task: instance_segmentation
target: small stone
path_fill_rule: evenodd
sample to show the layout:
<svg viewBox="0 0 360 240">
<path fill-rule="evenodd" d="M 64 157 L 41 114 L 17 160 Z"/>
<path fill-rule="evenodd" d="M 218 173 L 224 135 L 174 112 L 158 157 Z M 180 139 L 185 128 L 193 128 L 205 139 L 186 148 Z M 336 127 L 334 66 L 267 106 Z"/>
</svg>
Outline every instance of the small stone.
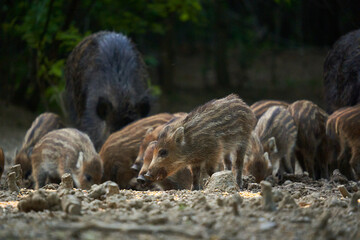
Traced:
<svg viewBox="0 0 360 240">
<path fill-rule="evenodd" d="M 132 200 L 131 202 L 130 200 L 129 206 L 132 208 L 139 209 L 143 207 L 143 202 L 140 200 Z"/>
<path fill-rule="evenodd" d="M 16 182 L 16 173 L 14 172 L 10 172 L 7 176 L 7 182 L 9 191 L 14 192 L 19 192 L 20 190 Z"/>
<path fill-rule="evenodd" d="M 261 192 L 263 200 L 263 209 L 266 211 L 274 211 L 276 210 L 276 206 L 274 201 L 273 199 L 272 188 L 271 183 L 270 183 L 266 181 L 261 181 L 260 186 L 261 184 Z"/>
<path fill-rule="evenodd" d="M 360 198 L 360 192 L 357 192 L 353 194 L 351 198 L 351 200 L 349 206 L 351 211 L 358 211 L 359 207 L 358 199 Z"/>
<path fill-rule="evenodd" d="M 68 173 L 66 173 L 62 175 L 61 180 L 60 187 L 64 189 L 73 189 L 74 185 L 73 184 L 73 180 L 70 174 Z"/>
<path fill-rule="evenodd" d="M 76 196 L 72 195 L 66 195 L 62 197 L 61 204 L 63 211 L 69 214 L 76 215 L 80 215 L 81 213 L 81 202 Z"/>
<path fill-rule="evenodd" d="M 107 192 L 106 195 L 107 197 L 110 196 L 117 194 L 119 194 L 120 190 L 119 192 L 119 188 L 118 185 L 114 182 L 108 182 L 106 185 Z"/>
<path fill-rule="evenodd" d="M 285 195 L 281 192 L 283 191 L 278 190 L 274 190 L 272 191 L 273 195 L 273 198 L 275 202 L 278 202 L 282 200 L 284 196 Z"/>
<path fill-rule="evenodd" d="M 290 180 L 286 180 L 283 184 L 284 186 L 292 184 L 292 181 Z"/>
<path fill-rule="evenodd" d="M 16 176 L 16 182 L 17 186 L 21 186 L 22 182 L 22 172 L 21 165 L 19 164 L 15 164 L 17 165 L 13 165 L 9 170 L 9 174 L 10 172 L 14 172 Z"/>
<path fill-rule="evenodd" d="M 91 188 L 88 195 L 89 197 L 95 199 L 99 199 L 104 195 L 106 194 L 106 190 L 104 186 L 105 185 L 98 185 L 94 184 Z"/>
<path fill-rule="evenodd" d="M 291 196 L 290 194 L 285 194 L 285 195 L 282 200 L 279 204 L 279 208 L 282 209 L 286 207 L 295 208 L 299 207 L 298 206 L 295 201 Z"/>
<path fill-rule="evenodd" d="M 268 222 L 264 222 L 260 223 L 259 228 L 260 231 L 265 231 L 275 228 L 277 226 L 276 222 L 272 222 L 266 221 Z"/>
</svg>

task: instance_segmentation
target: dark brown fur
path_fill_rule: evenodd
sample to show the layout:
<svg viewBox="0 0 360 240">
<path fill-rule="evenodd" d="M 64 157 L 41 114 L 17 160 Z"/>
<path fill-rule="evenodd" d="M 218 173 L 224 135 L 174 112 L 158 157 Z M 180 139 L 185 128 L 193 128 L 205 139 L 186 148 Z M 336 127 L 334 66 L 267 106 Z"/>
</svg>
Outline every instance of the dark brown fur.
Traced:
<svg viewBox="0 0 360 240">
<path fill-rule="evenodd" d="M 349 178 L 358 180 L 360 177 L 360 110 L 360 105 L 356 105 L 356 106 L 339 109 L 329 116 L 326 127 L 327 133 L 331 138 L 335 139 L 339 142 L 340 152 L 337 159 L 339 170 Z"/>
<path fill-rule="evenodd" d="M 242 187 L 242 176 L 243 162 L 250 135 L 255 123 L 256 119 L 250 108 L 237 96 L 233 94 L 224 98 L 211 101 L 197 108 L 188 114 L 186 118 L 171 125 L 166 126 L 160 133 L 154 151 L 153 159 L 145 176 L 151 181 L 160 181 L 182 169 L 189 166 L 192 174 L 192 189 L 200 189 L 200 175 L 202 168 L 205 168 L 207 173 L 211 176 L 224 156 L 237 151 L 237 157 L 232 166 L 234 176 L 239 187 Z"/>
<path fill-rule="evenodd" d="M 151 107 L 151 98 L 147 84 L 148 78 L 146 67 L 139 52 L 136 47 L 127 37 L 120 33 L 106 31 L 102 31 L 93 34 L 83 39 L 73 50 L 67 59 L 65 71 L 66 85 L 66 96 L 68 111 L 71 119 L 74 125 L 81 130 L 87 133 L 93 142 L 97 150 L 100 149 L 107 137 L 112 133 L 119 130 L 128 124 L 147 115 Z"/>
<path fill-rule="evenodd" d="M 282 106 L 286 108 L 287 108 L 289 104 L 287 102 L 276 100 L 260 100 L 251 105 L 250 107 L 253 111 L 258 121 L 260 118 L 270 107 L 275 106 Z"/>
<path fill-rule="evenodd" d="M 137 175 L 134 171 L 130 169 L 136 158 L 141 143 L 147 130 L 150 128 L 155 128 L 169 121 L 174 116 L 167 113 L 162 113 L 141 119 L 128 125 L 121 130 L 111 134 L 104 144 L 99 153 L 104 165 L 104 170 L 103 181 L 111 180 L 117 183 L 121 189 L 129 188 L 129 183 L 131 179 Z"/>
<path fill-rule="evenodd" d="M 63 128 L 65 129 L 55 130 L 50 132 L 43 137 L 34 147 L 31 157 L 33 172 L 33 177 L 35 181 L 37 189 L 45 185 L 47 180 L 51 182 L 59 182 L 63 173 L 70 173 L 76 186 L 85 189 L 90 188 L 92 184 L 98 184 L 100 183 L 103 170 L 101 160 L 90 139 L 87 135 L 73 128 Z"/>
<path fill-rule="evenodd" d="M 243 171 L 245 175 L 250 175 L 254 176 L 257 183 L 259 183 L 267 177 L 271 175 L 272 173 L 272 165 L 270 160 L 269 159 L 268 153 L 264 153 L 263 147 L 257 134 L 253 131 L 250 138 L 248 147 L 244 163 L 244 171 Z"/>
<path fill-rule="evenodd" d="M 290 173 L 294 172 L 291 162 L 296 141 L 297 131 L 295 123 L 291 115 L 287 109 L 283 107 L 277 106 L 273 106 L 266 111 L 260 118 L 256 126 L 254 131 L 258 136 L 263 147 L 264 152 L 268 152 L 269 156 L 273 169 L 273 175 L 277 174 L 281 180 L 284 171 Z"/>
<path fill-rule="evenodd" d="M 359 46 L 360 36 L 360 30 L 355 30 L 343 36 L 338 40 L 335 43 L 331 50 L 329 50 L 324 63 L 324 77 L 325 97 L 327 105 L 327 111 L 330 113 L 342 107 L 351 106 L 355 105 L 360 102 L 360 50 Z"/>
<path fill-rule="evenodd" d="M 20 164 L 22 169 L 23 174 L 23 178 L 27 179 L 31 174 L 32 169 L 31 164 L 31 159 L 30 159 L 33 148 L 35 145 L 44 135 L 53 130 L 60 129 L 65 127 L 61 119 L 57 114 L 47 112 L 38 116 L 33 122 L 31 126 L 26 133 L 23 142 L 22 146 L 20 150 L 17 154 L 14 161 L 15 164 Z"/>
<path fill-rule="evenodd" d="M 328 178 L 328 158 L 326 155 L 326 146 L 328 145 L 326 137 L 326 129 L 327 113 L 311 101 L 301 100 L 293 103 L 288 108 L 295 122 L 298 129 L 297 141 L 296 143 L 295 154 L 298 161 L 303 170 L 308 172 L 310 177 L 315 179 L 324 178 Z"/>
<path fill-rule="evenodd" d="M 0 181 L 4 170 L 5 162 L 5 158 L 4 153 L 2 148 L 0 148 Z"/>
</svg>

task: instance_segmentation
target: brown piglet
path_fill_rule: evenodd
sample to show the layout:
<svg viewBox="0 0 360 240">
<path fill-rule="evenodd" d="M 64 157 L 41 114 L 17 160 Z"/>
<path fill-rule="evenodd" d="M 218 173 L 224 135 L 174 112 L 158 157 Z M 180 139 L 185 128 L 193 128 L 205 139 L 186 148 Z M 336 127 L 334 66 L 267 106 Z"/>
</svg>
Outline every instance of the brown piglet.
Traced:
<svg viewBox="0 0 360 240">
<path fill-rule="evenodd" d="M 294 121 L 290 113 L 286 108 L 279 106 L 273 106 L 266 111 L 260 118 L 256 126 L 254 131 L 259 138 L 263 148 L 264 153 L 267 152 L 272 165 L 273 175 L 277 175 L 281 181 L 284 172 L 293 173 L 294 171 L 292 164 L 293 153 L 296 141 L 297 133 L 297 129 Z"/>
<path fill-rule="evenodd" d="M 104 166 L 104 173 L 102 181 L 110 180 L 116 182 L 121 189 L 130 188 L 129 181 L 138 175 L 131 168 L 135 160 L 138 153 L 141 142 L 143 139 L 145 134 L 149 128 L 155 128 L 167 122 L 173 118 L 173 115 L 168 113 L 161 113 L 135 121 L 122 129 L 110 135 L 108 139 L 106 140 L 99 153 Z"/>
<path fill-rule="evenodd" d="M 144 154 L 150 142 L 157 140 L 159 134 L 162 129 L 167 125 L 179 120 L 180 118 L 184 118 L 188 115 L 185 113 L 179 112 L 181 113 L 177 113 L 173 114 L 174 116 L 170 121 L 155 128 L 153 127 L 149 128 L 145 134 L 144 139 L 142 140 L 139 148 L 139 152 L 134 163 L 131 167 L 137 174 L 140 170 L 144 161 Z"/>
<path fill-rule="evenodd" d="M 148 170 L 144 177 L 151 181 L 160 181 L 188 166 L 192 175 L 192 189 L 196 190 L 201 188 L 200 181 L 200 175 L 203 169 L 211 176 L 224 156 L 236 152 L 237 157 L 232 163 L 233 174 L 239 187 L 242 187 L 242 173 L 244 156 L 247 148 L 249 138 L 256 121 L 254 114 L 245 102 L 243 102 L 236 94 L 232 94 L 224 98 L 211 101 L 197 108 L 189 113 L 186 118 L 173 124 L 166 126 L 160 133 L 156 144 L 154 150 L 153 158 Z"/>
<path fill-rule="evenodd" d="M 31 159 L 30 159 L 33 149 L 35 145 L 44 135 L 53 130 L 59 129 L 65 127 L 60 117 L 56 114 L 48 112 L 46 112 L 39 115 L 33 122 L 31 126 L 26 133 L 22 146 L 20 150 L 17 154 L 14 161 L 15 164 L 20 164 L 23 174 L 23 178 L 27 179 L 31 174 L 32 169 L 31 164 Z"/>
<path fill-rule="evenodd" d="M 190 189 L 192 183 L 191 178 L 191 174 L 188 168 L 186 167 L 185 167 L 174 174 L 166 178 L 161 181 L 157 181 L 153 183 L 162 190 L 170 190 L 174 189 L 175 190 Z M 154 149 L 157 142 L 158 141 L 154 141 L 149 143 L 144 153 L 144 161 L 142 167 L 140 171 L 137 179 L 138 183 L 142 185 L 143 188 L 149 187 L 149 185 L 153 182 L 147 181 L 147 180 L 144 176 L 148 170 L 152 160 L 153 154 Z"/>
<path fill-rule="evenodd" d="M 327 135 L 333 139 L 337 140 L 339 147 L 339 153 L 337 159 L 337 167 L 339 168 L 340 172 L 350 179 L 355 180 L 360 180 L 360 113 L 360 104 L 359 104 L 352 107 L 348 107 L 339 109 L 329 116 L 326 127 Z"/>
<path fill-rule="evenodd" d="M 328 116 L 328 114 L 318 106 L 312 102 L 307 100 L 300 100 L 291 104 L 288 108 L 297 126 L 298 132 L 295 150 L 295 155 L 299 163 L 303 170 L 308 172 L 310 177 L 315 179 L 324 178 L 328 178 L 328 161 L 326 145 L 327 145 L 326 127 L 326 123 Z"/>
<path fill-rule="evenodd" d="M 92 184 L 100 184 L 103 171 L 103 167 L 99 155 L 96 151 L 89 137 L 85 134 L 76 129 L 70 128 L 65 128 L 63 129 L 55 130 L 50 132 L 40 139 L 40 140 L 34 147 L 31 157 L 33 172 L 32 174 L 36 185 L 36 189 L 43 187 L 48 180 L 51 183 L 56 183 L 60 182 L 61 176 L 65 173 L 71 174 L 76 187 L 80 187 L 84 189 L 89 189 Z"/>
</svg>

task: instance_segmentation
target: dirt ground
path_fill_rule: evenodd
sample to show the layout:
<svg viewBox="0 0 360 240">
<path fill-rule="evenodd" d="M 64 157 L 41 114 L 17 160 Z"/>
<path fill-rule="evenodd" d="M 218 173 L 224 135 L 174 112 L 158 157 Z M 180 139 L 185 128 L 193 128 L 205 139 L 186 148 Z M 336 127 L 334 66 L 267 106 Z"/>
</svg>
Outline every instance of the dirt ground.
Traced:
<svg viewBox="0 0 360 240">
<path fill-rule="evenodd" d="M 232 181 L 230 172 L 225 172 L 212 177 L 203 191 L 143 191 L 122 190 L 109 193 L 105 184 L 88 191 L 60 188 L 56 185 L 49 185 L 42 191 L 35 193 L 31 190 L 23 189 L 18 193 L 7 191 L 5 173 L 1 180 L 0 193 L 0 239 L 215 239 L 360 239 L 360 213 L 359 204 L 354 193 L 358 191 L 360 183 L 348 181 L 341 176 L 334 174 L 330 180 L 312 181 L 304 174 L 288 176 L 282 184 L 274 184 L 271 195 L 274 202 L 270 210 L 264 209 L 264 198 L 260 195 L 261 185 L 255 183 L 251 177 L 245 177 L 243 191 L 236 191 Z M 20 147 L 22 139 L 35 116 L 23 110 L 0 102 L 0 146 L 4 149 L 6 156 L 6 165 L 10 166 L 16 147 Z M 74 196 L 78 202 L 72 203 L 68 206 L 80 206 L 78 214 L 67 213 L 63 205 L 68 194 Z M 25 201 L 29 201 L 30 195 L 32 200 L 29 208 L 42 206 L 47 210 L 26 212 L 30 209 L 23 207 Z M 338 188 L 342 184 L 351 193 L 348 198 L 342 196 Z"/>
</svg>

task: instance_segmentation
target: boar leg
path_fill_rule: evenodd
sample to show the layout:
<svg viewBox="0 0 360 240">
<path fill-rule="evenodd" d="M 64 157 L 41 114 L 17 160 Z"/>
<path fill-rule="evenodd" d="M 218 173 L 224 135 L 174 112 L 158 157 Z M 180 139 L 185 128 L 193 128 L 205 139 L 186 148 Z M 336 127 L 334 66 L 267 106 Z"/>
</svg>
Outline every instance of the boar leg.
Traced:
<svg viewBox="0 0 360 240">
<path fill-rule="evenodd" d="M 225 155 L 223 159 L 224 170 L 231 170 L 232 163 L 231 158 L 231 154 L 229 153 Z"/>
<path fill-rule="evenodd" d="M 340 153 L 337 159 L 337 160 L 339 164 L 339 169 L 341 173 L 345 175 L 348 179 L 353 180 L 354 180 L 354 178 L 351 167 L 349 161 L 349 160 L 351 157 L 350 149 L 346 146 L 342 146 Z"/>
<path fill-rule="evenodd" d="M 34 175 L 36 186 L 35 190 L 36 189 L 38 189 L 44 186 L 45 186 L 46 182 L 48 175 L 47 177 L 47 172 L 43 169 L 40 167 L 35 173 L 34 171 Z"/>
<path fill-rule="evenodd" d="M 193 180 L 191 190 L 200 190 L 201 188 L 200 183 L 200 179 L 201 167 L 197 165 L 191 165 L 190 167 L 190 171 L 192 175 Z"/>
<path fill-rule="evenodd" d="M 355 180 L 358 180 L 360 176 L 360 151 L 356 148 L 358 147 L 352 147 L 352 156 L 350 160 L 350 164 L 355 173 Z"/>
<path fill-rule="evenodd" d="M 242 189 L 242 175 L 244 159 L 247 146 L 247 144 L 243 144 L 239 145 L 236 153 L 236 157 L 235 161 L 233 161 L 232 165 L 232 169 L 233 175 L 237 184 L 240 189 Z"/>
</svg>

